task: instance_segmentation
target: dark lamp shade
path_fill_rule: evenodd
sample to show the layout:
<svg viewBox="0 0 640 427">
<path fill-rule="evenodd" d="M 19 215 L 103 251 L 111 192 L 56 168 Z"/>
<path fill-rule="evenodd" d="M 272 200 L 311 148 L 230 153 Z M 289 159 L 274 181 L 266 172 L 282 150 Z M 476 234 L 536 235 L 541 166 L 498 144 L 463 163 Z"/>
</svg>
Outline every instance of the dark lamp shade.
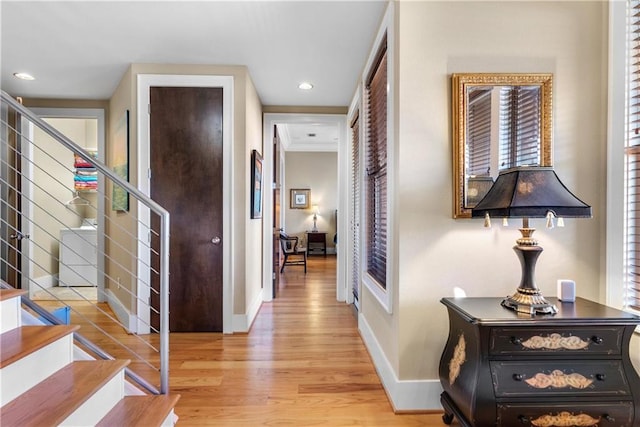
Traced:
<svg viewBox="0 0 640 427">
<path fill-rule="evenodd" d="M 492 217 L 517 218 L 545 218 L 550 210 L 557 217 L 577 217 L 588 218 L 592 216 L 591 207 L 580 200 L 560 181 L 552 167 L 528 167 L 512 168 L 502 171 L 487 194 L 472 210 L 472 217 L 484 217 L 487 213 Z"/>
</svg>

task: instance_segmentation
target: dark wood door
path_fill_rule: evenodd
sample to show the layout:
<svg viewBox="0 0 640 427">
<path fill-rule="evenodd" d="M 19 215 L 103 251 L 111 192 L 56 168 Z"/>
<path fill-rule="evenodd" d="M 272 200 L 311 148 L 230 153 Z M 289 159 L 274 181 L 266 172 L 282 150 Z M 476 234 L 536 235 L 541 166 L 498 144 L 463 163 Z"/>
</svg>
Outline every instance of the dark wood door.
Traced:
<svg viewBox="0 0 640 427">
<path fill-rule="evenodd" d="M 171 213 L 170 240 L 170 294 L 169 298 L 170 316 L 170 331 L 175 332 L 221 332 L 223 328 L 223 258 L 222 181 L 223 161 L 222 150 L 223 88 L 152 87 L 150 91 L 150 133 L 151 197 Z"/>
<path fill-rule="evenodd" d="M 7 132 L 4 136 L 7 144 L 3 144 L 3 149 L 7 151 L 1 156 L 7 160 L 8 166 L 6 174 L 1 177 L 6 181 L 6 192 L 3 196 L 2 207 L 2 222 L 7 225 L 2 228 L 3 235 L 1 236 L 3 261 L 2 279 L 15 288 L 22 288 L 22 216 L 22 176 L 21 121 L 21 115 L 10 108 L 6 120 L 8 121 Z M 4 258 L 6 255 L 6 263 Z"/>
</svg>

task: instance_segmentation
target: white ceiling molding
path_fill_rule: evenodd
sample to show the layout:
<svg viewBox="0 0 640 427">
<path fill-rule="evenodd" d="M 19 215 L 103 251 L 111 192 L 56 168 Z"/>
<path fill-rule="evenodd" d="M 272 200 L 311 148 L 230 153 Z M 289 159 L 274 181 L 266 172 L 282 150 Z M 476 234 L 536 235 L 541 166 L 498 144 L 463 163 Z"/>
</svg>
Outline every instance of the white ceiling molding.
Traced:
<svg viewBox="0 0 640 427">
<path fill-rule="evenodd" d="M 339 123 L 315 122 L 310 123 L 292 123 L 278 124 L 277 126 L 283 149 L 286 151 L 311 152 L 337 152 L 339 143 Z"/>
</svg>

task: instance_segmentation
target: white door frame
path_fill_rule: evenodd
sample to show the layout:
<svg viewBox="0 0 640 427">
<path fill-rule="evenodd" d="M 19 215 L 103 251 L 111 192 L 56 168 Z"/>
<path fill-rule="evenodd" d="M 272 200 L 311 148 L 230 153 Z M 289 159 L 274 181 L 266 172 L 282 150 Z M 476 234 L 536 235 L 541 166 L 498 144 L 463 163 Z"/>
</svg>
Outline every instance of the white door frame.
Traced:
<svg viewBox="0 0 640 427">
<path fill-rule="evenodd" d="M 233 210 L 232 199 L 233 155 L 232 151 L 233 133 L 233 76 L 187 75 L 138 74 L 137 79 L 137 123 L 138 173 L 137 180 L 139 190 L 149 197 L 150 191 L 150 120 L 149 111 L 151 87 L 215 87 L 223 89 L 223 199 L 223 275 L 223 333 L 233 333 L 233 283 L 231 259 L 233 240 L 231 221 Z M 137 315 L 138 321 L 137 334 L 150 333 L 150 290 L 150 264 L 148 246 L 144 243 L 148 238 L 147 231 L 150 227 L 150 210 L 143 204 L 138 202 L 138 219 L 142 225 L 138 227 L 138 248 Z"/>
<path fill-rule="evenodd" d="M 339 128 L 338 155 L 338 196 L 337 200 L 338 218 L 338 230 L 339 242 L 345 242 L 348 235 L 348 215 L 349 155 L 347 139 L 347 119 L 345 114 L 308 114 L 286 113 L 265 113 L 263 120 L 263 142 L 264 160 L 263 164 L 264 180 L 269 191 L 264 192 L 263 207 L 263 240 L 264 244 L 263 257 L 263 301 L 272 301 L 272 280 L 273 258 L 272 244 L 273 234 L 273 194 L 272 190 L 274 153 L 273 154 L 274 126 L 280 124 L 319 123 L 338 124 Z M 348 259 L 346 245 L 341 245 L 337 255 L 336 300 L 349 302 L 348 283 L 346 269 Z M 285 207 L 286 198 L 285 191 L 280 191 L 280 206 Z M 280 213 L 284 218 L 284 208 Z M 282 217 L 281 225 L 285 225 Z"/>
</svg>

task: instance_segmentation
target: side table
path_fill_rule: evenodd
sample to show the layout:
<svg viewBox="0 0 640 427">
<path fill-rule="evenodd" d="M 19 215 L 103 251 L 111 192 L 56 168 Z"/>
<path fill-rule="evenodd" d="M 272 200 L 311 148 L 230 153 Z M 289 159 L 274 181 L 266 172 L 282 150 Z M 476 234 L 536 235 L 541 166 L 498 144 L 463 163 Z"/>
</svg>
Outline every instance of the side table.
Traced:
<svg viewBox="0 0 640 427">
<path fill-rule="evenodd" d="M 559 307 L 556 315 L 523 316 L 500 305 L 502 298 L 445 298 L 440 301 L 447 307 L 450 325 L 449 337 L 440 361 L 439 374 L 443 390 L 441 400 L 445 413 L 442 420 L 449 425 L 456 417 L 461 426 L 467 427 L 562 426 L 637 427 L 640 423 L 640 379 L 631 362 L 629 354 L 629 343 L 640 317 L 578 297 L 574 303 L 563 303 L 554 298 L 546 298 Z"/>
<path fill-rule="evenodd" d="M 318 254 L 322 254 L 326 256 L 327 251 L 326 246 L 326 232 L 311 232 L 306 232 L 307 240 L 307 245 L 308 255 Z"/>
</svg>

